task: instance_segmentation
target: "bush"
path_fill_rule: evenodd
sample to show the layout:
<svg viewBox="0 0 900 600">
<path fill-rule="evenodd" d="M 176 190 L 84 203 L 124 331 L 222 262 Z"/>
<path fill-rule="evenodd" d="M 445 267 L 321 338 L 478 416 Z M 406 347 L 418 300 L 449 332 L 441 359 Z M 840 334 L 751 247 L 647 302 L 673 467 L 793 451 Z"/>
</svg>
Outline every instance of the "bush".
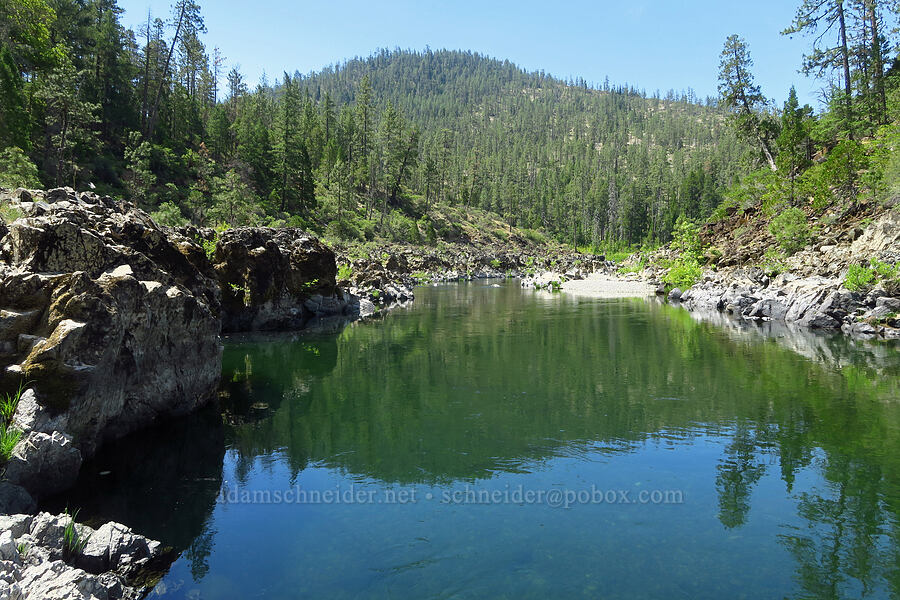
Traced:
<svg viewBox="0 0 900 600">
<path fill-rule="evenodd" d="M 863 291 L 868 289 L 876 282 L 876 273 L 874 270 L 859 264 L 851 264 L 844 281 L 844 287 L 851 291 Z"/>
<path fill-rule="evenodd" d="M 862 264 L 853 264 L 849 266 L 844 282 L 844 287 L 851 291 L 867 291 L 877 282 L 882 282 L 889 291 L 896 289 L 900 283 L 898 279 L 900 275 L 900 265 L 896 264 L 892 265 L 872 258 L 868 265 Z"/>
<path fill-rule="evenodd" d="M 766 275 L 773 277 L 787 270 L 787 266 L 784 261 L 785 257 L 782 253 L 774 248 L 768 248 L 765 253 L 762 265 L 761 266 Z"/>
<path fill-rule="evenodd" d="M 778 177 L 769 169 L 763 169 L 750 173 L 726 192 L 722 207 L 734 206 L 741 210 L 761 204 L 769 191 L 775 187 Z"/>
<path fill-rule="evenodd" d="M 769 225 L 769 231 L 775 238 L 782 250 L 789 256 L 801 249 L 809 242 L 810 232 L 805 213 L 800 208 L 788 208 L 772 220 Z"/>
<path fill-rule="evenodd" d="M 853 140 L 843 140 L 829 152 L 822 166 L 824 178 L 827 184 L 840 190 L 847 196 L 855 197 L 858 174 L 861 170 L 867 169 L 869 165 L 869 158 L 860 142 Z"/>
<path fill-rule="evenodd" d="M 326 226 L 325 235 L 328 239 L 341 240 L 366 241 L 362 231 L 349 219 L 333 220 Z"/>
<path fill-rule="evenodd" d="M 37 188 L 41 186 L 38 176 L 38 169 L 30 160 L 20 148 L 13 146 L 0 151 L 0 187 L 13 188 L 23 187 L 28 188 Z"/>
<path fill-rule="evenodd" d="M 820 210 L 831 204 L 834 200 L 834 196 L 829 185 L 824 165 L 820 164 L 816 164 L 808 169 L 797 179 L 796 184 L 797 189 L 796 193 L 798 198 L 808 200 L 812 207 L 816 210 Z"/>
<path fill-rule="evenodd" d="M 703 251 L 703 246 L 699 236 L 699 227 L 693 222 L 680 218 L 674 227 L 673 238 L 670 247 L 680 254 L 673 260 L 669 269 L 663 280 L 667 285 L 685 290 L 693 286 L 702 277 L 702 270 L 700 262 Z"/>
<path fill-rule="evenodd" d="M 179 227 L 187 225 L 188 221 L 184 216 L 180 208 L 174 202 L 168 201 L 162 203 L 157 211 L 151 212 L 151 217 L 157 224 L 166 226 Z"/>
<path fill-rule="evenodd" d="M 671 287 L 685 290 L 691 287 L 699 281 L 702 275 L 702 269 L 698 261 L 692 258 L 685 260 L 675 260 L 667 273 L 662 280 Z"/>
<path fill-rule="evenodd" d="M 337 267 L 336 280 L 339 281 L 348 281 L 352 275 L 353 269 L 351 265 L 347 264 L 342 264 Z"/>
</svg>

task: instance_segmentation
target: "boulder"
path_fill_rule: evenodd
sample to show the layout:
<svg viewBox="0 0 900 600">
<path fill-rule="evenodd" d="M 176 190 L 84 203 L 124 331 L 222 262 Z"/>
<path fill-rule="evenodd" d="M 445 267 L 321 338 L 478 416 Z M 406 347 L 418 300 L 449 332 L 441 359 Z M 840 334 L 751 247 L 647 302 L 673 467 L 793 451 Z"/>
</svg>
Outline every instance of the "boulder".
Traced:
<svg viewBox="0 0 900 600">
<path fill-rule="evenodd" d="M 322 308 L 331 315 L 341 312 L 345 304 L 336 287 L 336 266 L 334 253 L 317 239 L 298 229 L 238 228 L 224 232 L 216 244 L 213 260 L 213 274 L 219 284 L 222 297 L 221 314 L 223 331 L 228 332 L 256 330 L 288 330 L 301 329 Z M 311 301 L 316 305 L 312 311 L 307 304 L 314 296 L 320 299 Z"/>
<path fill-rule="evenodd" d="M 0 391 L 13 392 L 23 380 L 29 384 L 15 415 L 14 424 L 24 435 L 7 470 L 8 479 L 38 496 L 53 494 L 71 484 L 83 457 L 91 456 L 105 440 L 116 438 L 161 419 L 190 412 L 213 396 L 218 381 L 220 356 L 217 283 L 196 267 L 174 241 L 142 211 L 88 194 L 77 196 L 70 189 L 59 188 L 46 193 L 47 208 L 35 203 L 0 237 Z"/>
<path fill-rule="evenodd" d="M 55 431 L 51 434 L 31 430 L 16 446 L 6 468 L 6 477 L 12 484 L 20 486 L 39 496 L 68 488 L 75 482 L 82 462 L 81 452 L 72 443 L 70 436 Z"/>
<path fill-rule="evenodd" d="M 29 513 L 36 511 L 36 504 L 34 500 L 28 492 L 22 487 L 5 481 L 0 483 L 0 515 L 6 514 Z M 0 524 L 1 529 L 3 524 Z"/>
<path fill-rule="evenodd" d="M 41 513 L 33 517 L 28 515 L 0 516 L 0 598 L 14 598 L 24 600 L 66 599 L 117 600 L 143 597 L 147 590 L 141 587 L 153 579 L 151 574 L 156 572 L 153 561 L 169 560 L 170 555 L 162 552 L 159 543 L 145 538 L 117 523 L 107 523 L 96 531 L 84 525 L 74 525 L 80 538 L 88 541 L 81 553 L 68 557 L 64 551 L 64 530 L 71 521 L 71 516 Z"/>
</svg>

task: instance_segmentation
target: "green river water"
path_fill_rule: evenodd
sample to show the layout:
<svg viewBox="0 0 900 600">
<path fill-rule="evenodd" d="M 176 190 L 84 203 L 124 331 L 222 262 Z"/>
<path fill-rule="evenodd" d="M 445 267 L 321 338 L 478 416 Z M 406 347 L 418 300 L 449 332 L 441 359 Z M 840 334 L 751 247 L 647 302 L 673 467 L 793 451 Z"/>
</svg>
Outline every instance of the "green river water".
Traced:
<svg viewBox="0 0 900 600">
<path fill-rule="evenodd" d="M 58 502 L 81 508 L 83 519 L 116 519 L 173 547 L 179 556 L 150 597 L 179 599 L 320 598 L 666 598 L 900 598 L 900 354 L 897 347 L 718 321 L 704 323 L 683 310 L 640 299 L 598 300 L 523 290 L 515 283 L 479 282 L 418 288 L 416 302 L 372 321 L 291 335 L 227 339 L 219 407 L 112 445 L 87 466 L 80 485 Z"/>
</svg>

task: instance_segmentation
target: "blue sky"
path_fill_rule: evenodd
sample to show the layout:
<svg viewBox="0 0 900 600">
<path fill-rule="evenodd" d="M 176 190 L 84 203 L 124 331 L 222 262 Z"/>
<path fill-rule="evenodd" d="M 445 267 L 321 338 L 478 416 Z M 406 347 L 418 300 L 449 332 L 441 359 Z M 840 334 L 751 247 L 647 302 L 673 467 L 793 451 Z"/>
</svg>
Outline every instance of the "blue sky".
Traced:
<svg viewBox="0 0 900 600">
<path fill-rule="evenodd" d="M 799 0 L 758 0 L 754 2 L 726 0 L 541 1 L 443 0 L 407 1 L 344 0 L 337 2 L 292 2 L 285 0 L 226 1 L 200 0 L 209 32 L 204 43 L 220 48 L 230 66 L 238 63 L 248 82 L 253 86 L 265 70 L 272 81 L 285 70 L 307 72 L 356 56 L 367 56 L 378 48 L 444 48 L 473 50 L 513 62 L 529 70 L 542 70 L 561 78 L 578 77 L 601 84 L 607 75 L 612 83 L 628 83 L 646 91 L 693 88 L 698 96 L 716 95 L 718 56 L 726 36 L 736 32 L 747 39 L 755 62 L 754 71 L 765 95 L 782 103 L 791 85 L 796 85 L 801 101 L 817 106 L 820 83 L 797 72 L 809 39 L 779 35 L 790 22 Z M 126 11 L 122 23 L 135 29 L 145 18 L 149 8 L 155 16 L 169 16 L 169 0 L 118 0 Z"/>
</svg>

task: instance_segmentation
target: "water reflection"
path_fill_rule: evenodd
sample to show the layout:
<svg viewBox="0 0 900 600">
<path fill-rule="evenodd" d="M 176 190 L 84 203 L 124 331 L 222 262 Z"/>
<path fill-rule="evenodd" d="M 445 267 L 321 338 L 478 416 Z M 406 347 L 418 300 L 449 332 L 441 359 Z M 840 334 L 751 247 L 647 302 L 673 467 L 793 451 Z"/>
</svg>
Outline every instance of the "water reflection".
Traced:
<svg viewBox="0 0 900 600">
<path fill-rule="evenodd" d="M 352 598 L 354 589 L 376 590 L 387 581 L 434 596 L 453 596 L 447 580 L 459 594 L 488 594 L 590 596 L 591 584 L 555 589 L 579 564 L 612 578 L 604 588 L 610 597 L 653 597 L 690 588 L 694 597 L 731 595 L 833 598 L 884 597 L 900 595 L 900 528 L 896 525 L 900 498 L 900 356 L 895 345 L 855 344 L 843 337 L 811 335 L 772 325 L 760 327 L 712 316 L 699 321 L 683 310 L 640 300 L 595 301 L 556 295 L 550 300 L 515 287 L 472 284 L 421 289 L 412 308 L 387 315 L 382 323 L 353 325 L 299 335 L 232 338 L 225 348 L 221 404 L 225 422 L 186 432 L 172 445 L 197 458 L 193 466 L 170 465 L 181 475 L 144 470 L 143 463 L 168 459 L 136 455 L 106 471 L 123 472 L 138 464 L 132 478 L 107 485 L 102 495 L 90 488 L 79 500 L 103 518 L 115 518 L 185 549 L 195 583 L 235 575 L 208 567 L 218 539 L 233 540 L 219 561 L 234 566 L 233 531 L 215 531 L 216 515 L 226 516 L 214 500 L 223 479 L 223 451 L 229 483 L 245 487 L 325 480 L 389 487 L 454 489 L 464 484 L 495 485 L 512 481 L 567 485 L 601 476 L 624 482 L 665 477 L 694 494 L 680 512 L 656 523 L 652 546 L 640 541 L 644 514 L 622 512 L 612 521 L 576 518 L 540 544 L 548 551 L 510 559 L 532 565 L 527 577 L 511 578 L 518 568 L 495 551 L 488 560 L 495 587 L 464 578 L 440 560 L 425 563 L 410 522 L 428 523 L 427 538 L 456 540 L 449 532 L 469 527 L 496 532 L 504 544 L 521 545 L 522 528 L 546 517 L 531 507 L 507 507 L 520 512 L 429 512 L 421 506 L 404 513 L 342 514 L 341 538 L 328 540 L 331 554 L 302 555 L 317 576 L 349 561 L 364 572 L 381 567 L 360 550 L 359 531 L 396 538 L 399 557 L 416 567 L 354 583 L 345 580 L 311 591 Z M 612 537 L 631 560 L 605 561 L 577 542 L 582 531 Z M 263 534 L 307 530 L 311 515 L 282 512 Z M 471 575 L 473 550 L 457 540 L 443 548 Z M 155 481 L 174 491 L 166 502 L 152 507 L 139 504 Z M 258 518 L 260 507 L 228 507 L 231 523 Z M 659 569 L 679 585 L 648 581 L 639 573 Z M 691 549 L 677 547 L 686 527 L 697 542 Z M 720 561 L 719 571 L 700 569 L 702 560 Z M 113 509 L 142 505 L 142 517 Z M 563 567 L 547 557 L 568 556 Z M 196 484 L 198 476 L 209 477 L 209 486 Z M 792 565 L 776 557 L 781 551 L 793 561 Z M 663 558 L 652 553 L 675 546 Z"/>
</svg>

